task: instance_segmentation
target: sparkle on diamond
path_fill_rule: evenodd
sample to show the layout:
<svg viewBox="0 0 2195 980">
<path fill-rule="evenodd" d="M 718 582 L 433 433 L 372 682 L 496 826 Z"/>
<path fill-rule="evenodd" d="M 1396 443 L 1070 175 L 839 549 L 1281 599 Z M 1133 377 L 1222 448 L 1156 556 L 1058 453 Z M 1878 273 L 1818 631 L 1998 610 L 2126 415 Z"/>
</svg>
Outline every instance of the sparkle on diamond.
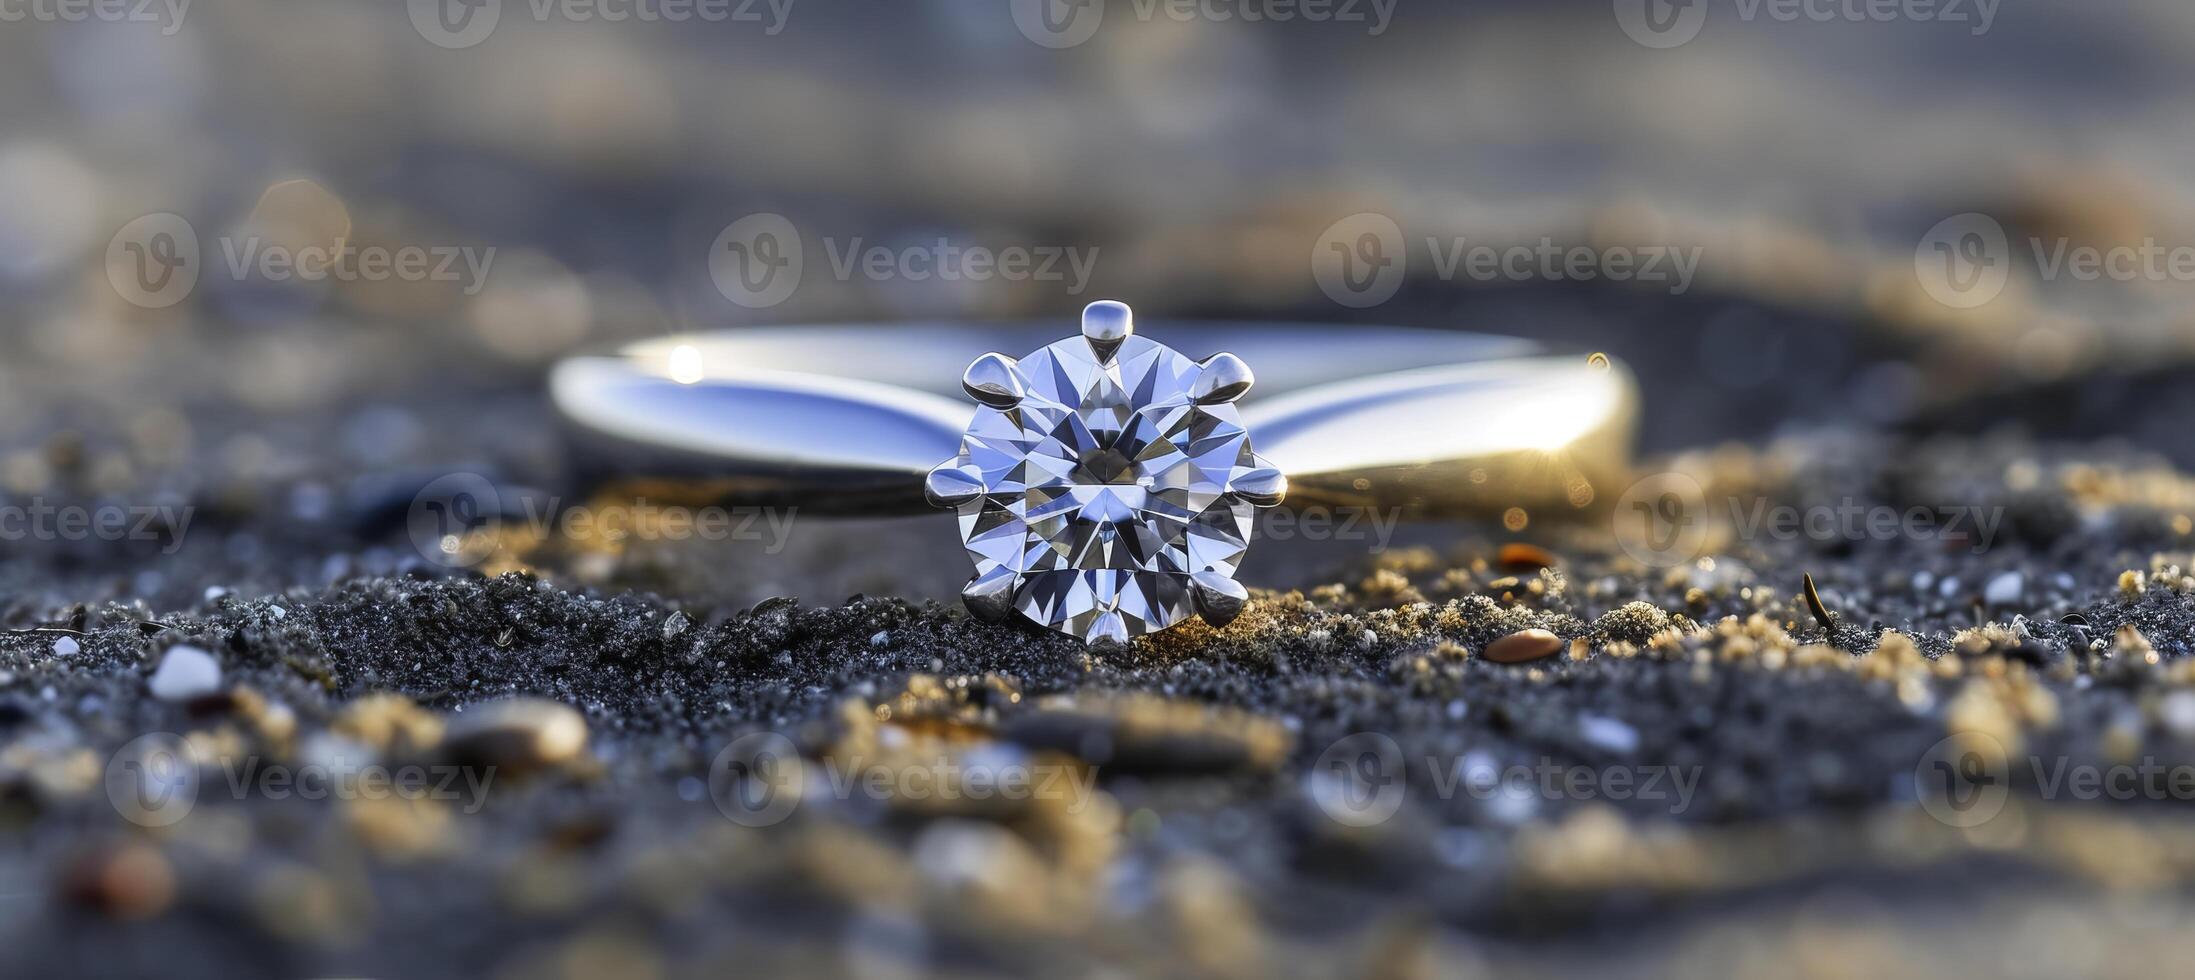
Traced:
<svg viewBox="0 0 2195 980">
<path fill-rule="evenodd" d="M 979 409 L 962 442 L 959 462 L 980 470 L 986 493 L 960 509 L 961 529 L 979 576 L 1019 573 L 1014 606 L 1039 623 L 1088 639 L 1110 633 L 1113 617 L 1130 637 L 1162 630 L 1192 615 L 1189 575 L 1211 569 L 1232 576 L 1246 546 L 1253 506 L 1226 493 L 1236 472 L 1255 465 L 1249 441 L 1233 405 L 1197 406 L 1189 395 L 1198 364 L 1161 344 L 1130 335 L 1109 363 L 1100 363 L 1084 339 L 1073 336 L 1020 360 L 1028 395 L 1014 410 Z"/>
</svg>

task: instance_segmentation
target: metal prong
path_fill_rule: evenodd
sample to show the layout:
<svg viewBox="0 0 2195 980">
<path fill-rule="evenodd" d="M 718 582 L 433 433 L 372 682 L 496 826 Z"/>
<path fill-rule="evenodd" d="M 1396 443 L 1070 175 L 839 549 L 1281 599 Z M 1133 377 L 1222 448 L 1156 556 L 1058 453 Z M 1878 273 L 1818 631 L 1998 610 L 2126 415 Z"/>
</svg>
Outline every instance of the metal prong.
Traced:
<svg viewBox="0 0 2195 980">
<path fill-rule="evenodd" d="M 1022 400 L 1026 393 L 1026 388 L 1018 372 L 1018 361 L 995 351 L 982 355 L 973 361 L 963 374 L 963 386 L 969 395 L 983 404 L 1002 410 L 1012 408 Z"/>
<path fill-rule="evenodd" d="M 1231 481 L 1228 489 L 1257 507 L 1270 507 L 1278 505 L 1285 497 L 1288 486 L 1286 477 L 1276 468 L 1264 464 L 1245 471 Z"/>
<path fill-rule="evenodd" d="M 1003 622 L 1013 613 L 1013 594 L 1018 575 L 1011 569 L 999 567 L 970 581 L 961 591 L 962 600 L 973 617 L 988 622 Z"/>
<path fill-rule="evenodd" d="M 971 467 L 962 467 L 956 459 L 943 462 L 926 474 L 925 485 L 926 500 L 933 506 L 944 508 L 957 508 L 982 496 L 985 490 L 981 475 Z"/>
<path fill-rule="evenodd" d="M 1214 571 L 1203 571 L 1191 575 L 1190 594 L 1193 607 L 1208 624 L 1216 628 L 1224 626 L 1236 619 L 1247 605 L 1248 593 L 1244 586 L 1222 573 Z"/>
<path fill-rule="evenodd" d="M 1125 339 L 1133 333 L 1133 313 L 1127 304 L 1111 300 L 1099 300 L 1086 305 L 1082 315 L 1082 333 L 1101 361 L 1109 361 Z"/>
<path fill-rule="evenodd" d="M 1087 638 L 1087 646 L 1094 651 L 1110 653 L 1126 652 L 1130 647 L 1130 638 L 1120 614 L 1116 612 L 1107 612 L 1100 615 L 1093 623 Z"/>
<path fill-rule="evenodd" d="M 1235 401 L 1248 392 L 1254 383 L 1254 374 L 1242 359 L 1228 351 L 1212 354 L 1201 365 L 1202 370 L 1192 384 L 1191 395 L 1195 402 L 1201 405 L 1210 405 Z"/>
</svg>

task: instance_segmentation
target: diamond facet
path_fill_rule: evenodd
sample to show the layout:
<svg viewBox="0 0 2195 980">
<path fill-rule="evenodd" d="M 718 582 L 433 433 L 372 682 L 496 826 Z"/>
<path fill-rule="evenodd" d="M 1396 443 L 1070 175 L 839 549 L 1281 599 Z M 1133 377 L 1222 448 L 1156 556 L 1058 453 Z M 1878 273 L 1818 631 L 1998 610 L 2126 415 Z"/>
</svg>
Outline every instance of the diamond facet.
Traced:
<svg viewBox="0 0 2195 980">
<path fill-rule="evenodd" d="M 1237 479 L 1261 480 L 1270 467 L 1255 456 L 1236 409 L 1224 400 L 1200 405 L 1195 394 L 1204 365 L 1125 329 L 1064 339 L 1022 358 L 1013 366 L 1024 395 L 1010 407 L 979 406 L 949 471 L 980 476 L 981 493 L 958 505 L 961 532 L 981 582 L 1012 575 L 1011 607 L 1044 626 L 1095 642 L 1115 642 L 1169 628 L 1197 612 L 1196 578 L 1231 580 L 1247 545 L 1254 506 L 1278 501 L 1267 484 L 1238 493 Z M 1126 323 L 1124 306 L 1092 304 L 1106 317 Z"/>
</svg>

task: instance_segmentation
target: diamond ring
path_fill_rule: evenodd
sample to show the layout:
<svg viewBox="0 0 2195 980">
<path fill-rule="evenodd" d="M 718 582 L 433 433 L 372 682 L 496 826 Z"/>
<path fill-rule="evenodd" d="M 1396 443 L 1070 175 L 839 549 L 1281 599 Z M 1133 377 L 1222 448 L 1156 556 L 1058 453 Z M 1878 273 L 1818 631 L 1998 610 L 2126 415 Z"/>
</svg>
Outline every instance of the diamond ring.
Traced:
<svg viewBox="0 0 2195 980">
<path fill-rule="evenodd" d="M 961 594 L 971 613 L 996 622 L 1015 614 L 1094 644 L 1126 645 L 1133 637 L 1168 629 L 1195 614 L 1217 628 L 1239 616 L 1249 596 L 1234 574 L 1249 543 L 1253 507 L 1275 507 L 1286 495 L 1286 477 L 1255 452 L 1234 402 L 1249 392 L 1254 379 L 1250 366 L 1233 353 L 1217 352 L 1198 362 L 1134 332 L 1132 311 L 1119 301 L 1097 301 L 1083 311 L 1081 333 L 1016 359 L 994 352 L 978 356 L 962 375 L 963 390 L 980 403 L 955 455 L 926 474 L 925 493 L 931 504 L 958 509 L 961 533 L 977 572 Z"/>
<path fill-rule="evenodd" d="M 1507 523 L 1603 514 L 1625 485 L 1637 400 L 1630 374 L 1608 358 L 1553 353 L 1531 340 L 1463 332 L 1378 326 L 1135 320 L 1126 305 L 1103 300 L 1086 309 L 1080 331 L 1058 321 L 986 324 L 926 322 L 740 328 L 647 340 L 610 353 L 569 357 L 550 372 L 550 392 L 595 495 L 634 494 L 655 501 L 797 507 L 802 516 L 912 514 L 940 505 L 958 508 L 962 542 L 977 566 L 963 597 L 975 614 L 993 620 L 1021 616 L 1090 641 L 1112 644 L 1199 617 L 1217 626 L 1240 614 L 1247 592 L 1236 582 L 1258 507 L 1386 510 L 1417 517 L 1502 515 Z M 1018 360 L 992 351 L 1032 351 Z"/>
</svg>

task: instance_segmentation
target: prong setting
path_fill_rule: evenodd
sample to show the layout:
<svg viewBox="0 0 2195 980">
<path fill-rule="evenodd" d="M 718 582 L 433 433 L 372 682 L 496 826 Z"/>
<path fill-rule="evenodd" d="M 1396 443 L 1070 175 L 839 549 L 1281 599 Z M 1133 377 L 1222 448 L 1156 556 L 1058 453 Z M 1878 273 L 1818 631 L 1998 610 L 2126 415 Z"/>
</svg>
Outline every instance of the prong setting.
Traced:
<svg viewBox="0 0 2195 980">
<path fill-rule="evenodd" d="M 962 383 L 965 391 L 978 402 L 996 409 L 1007 410 L 1019 404 L 1026 394 L 1026 384 L 1021 378 L 1016 360 L 1001 353 L 989 352 L 975 359 L 964 372 Z"/>
<path fill-rule="evenodd" d="M 1107 612 L 1100 615 L 1092 625 L 1086 638 L 1086 645 L 1094 652 L 1115 654 L 1127 651 L 1131 645 L 1130 635 L 1120 614 L 1116 612 Z"/>
<path fill-rule="evenodd" d="M 925 497 L 932 506 L 943 508 L 956 508 L 980 498 L 986 490 L 981 475 L 971 467 L 960 466 L 957 459 L 947 461 L 930 470 L 925 479 Z"/>
<path fill-rule="evenodd" d="M 1254 374 L 1247 364 L 1238 356 L 1228 352 L 1221 352 L 1212 355 L 1201 363 L 1201 371 L 1191 387 L 1191 397 L 1198 405 L 1211 405 L 1232 402 L 1246 394 L 1254 383 Z"/>
<path fill-rule="evenodd" d="M 1214 628 L 1223 627 L 1236 619 L 1246 607 L 1249 595 L 1245 587 L 1223 573 L 1208 570 L 1192 575 L 1190 584 L 1191 602 L 1198 615 Z"/>
<path fill-rule="evenodd" d="M 1007 620 L 1014 613 L 1013 596 L 1018 576 L 1012 570 L 1001 567 L 977 576 L 964 586 L 961 592 L 963 603 L 973 616 L 982 621 L 995 623 Z"/>
<path fill-rule="evenodd" d="M 1258 507 L 1273 507 L 1281 503 L 1285 497 L 1288 485 L 1286 477 L 1276 468 L 1260 460 L 1258 465 L 1237 475 L 1230 483 L 1230 490 L 1246 501 Z"/>
<path fill-rule="evenodd" d="M 1111 300 L 1099 300 L 1086 305 L 1082 315 L 1082 334 L 1100 361 L 1109 361 L 1125 340 L 1134 330 L 1132 310 L 1124 303 Z"/>
</svg>

